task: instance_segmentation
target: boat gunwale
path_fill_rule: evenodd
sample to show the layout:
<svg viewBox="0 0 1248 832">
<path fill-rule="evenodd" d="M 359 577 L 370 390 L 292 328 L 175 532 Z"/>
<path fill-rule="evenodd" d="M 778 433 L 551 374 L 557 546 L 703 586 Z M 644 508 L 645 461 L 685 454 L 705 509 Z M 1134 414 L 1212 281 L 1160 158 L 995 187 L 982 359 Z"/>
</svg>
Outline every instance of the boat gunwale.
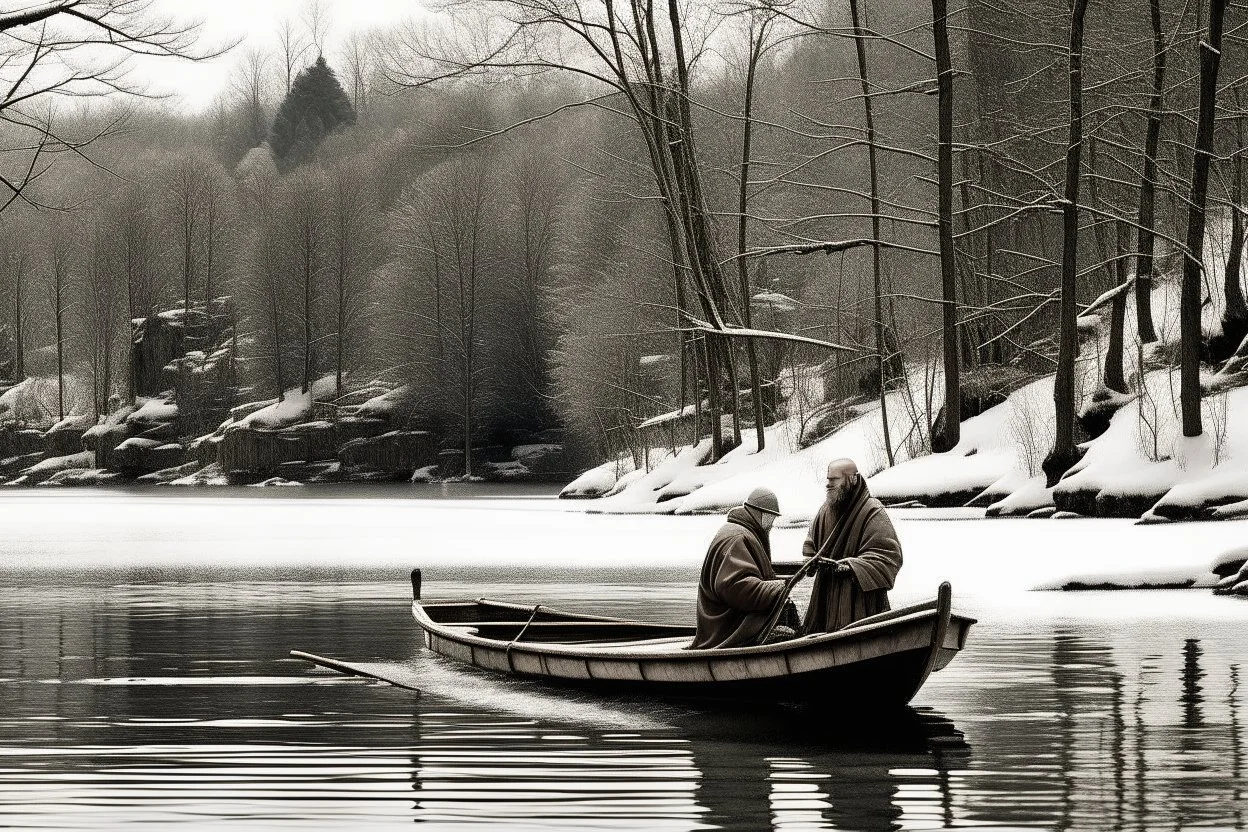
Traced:
<svg viewBox="0 0 1248 832">
<path fill-rule="evenodd" d="M 729 648 L 711 648 L 656 651 L 626 651 L 602 642 L 563 643 L 551 642 L 511 641 L 488 638 L 463 631 L 473 623 L 444 624 L 434 621 L 425 613 L 423 601 L 413 600 L 412 607 L 417 623 L 424 630 L 440 637 L 469 646 L 487 648 L 507 652 L 585 657 L 597 660 L 690 662 L 721 658 L 781 655 L 841 641 L 854 640 L 928 619 L 939 619 L 939 610 L 930 607 L 861 626 L 853 626 L 831 633 L 812 634 L 771 644 Z M 950 623 L 957 619 L 960 628 L 976 623 L 976 619 L 950 612 Z M 634 623 L 647 623 L 596 616 L 592 619 Z M 522 605 L 504 604 L 519 609 L 533 610 Z M 542 606 L 546 610 L 558 613 L 556 609 Z M 446 601 L 445 603 L 474 603 Z"/>
</svg>

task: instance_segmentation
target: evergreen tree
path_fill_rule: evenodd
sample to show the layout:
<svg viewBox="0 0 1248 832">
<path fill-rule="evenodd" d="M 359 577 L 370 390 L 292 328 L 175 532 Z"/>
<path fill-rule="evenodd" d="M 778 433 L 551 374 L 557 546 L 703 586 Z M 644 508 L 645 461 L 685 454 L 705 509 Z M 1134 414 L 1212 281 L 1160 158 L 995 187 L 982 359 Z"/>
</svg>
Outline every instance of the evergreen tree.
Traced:
<svg viewBox="0 0 1248 832">
<path fill-rule="evenodd" d="M 355 110 L 333 71 L 322 57 L 318 57 L 316 62 L 299 73 L 278 109 L 270 134 L 270 146 L 281 167 L 287 169 L 297 166 L 308 159 L 328 134 L 343 125 L 355 124 L 356 118 Z"/>
</svg>

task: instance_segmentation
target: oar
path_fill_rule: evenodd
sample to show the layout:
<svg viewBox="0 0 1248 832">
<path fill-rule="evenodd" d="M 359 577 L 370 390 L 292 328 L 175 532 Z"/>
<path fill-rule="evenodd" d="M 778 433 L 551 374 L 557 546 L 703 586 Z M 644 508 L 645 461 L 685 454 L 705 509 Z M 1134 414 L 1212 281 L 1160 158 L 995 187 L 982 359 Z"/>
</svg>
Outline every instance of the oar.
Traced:
<svg viewBox="0 0 1248 832">
<path fill-rule="evenodd" d="M 387 683 L 397 687 L 419 692 L 419 688 L 373 672 L 365 666 L 356 665 L 298 650 L 289 650 L 289 657 L 299 659 L 347 675 L 351 675 Z"/>
<path fill-rule="evenodd" d="M 831 547 L 835 540 L 841 535 L 842 524 L 838 524 L 830 536 L 824 542 L 820 549 L 801 566 L 791 577 L 787 579 L 780 598 L 757 639 L 757 644 L 762 644 L 775 628 L 792 591 L 800 580 L 805 577 L 817 563 L 836 563 L 824 556 Z"/>
<path fill-rule="evenodd" d="M 786 581 L 781 595 L 766 624 L 757 639 L 757 643 L 762 644 L 777 625 L 791 593 L 797 584 L 803 578 L 820 562 L 829 562 L 819 554 L 810 558 L 790 577 Z"/>
</svg>

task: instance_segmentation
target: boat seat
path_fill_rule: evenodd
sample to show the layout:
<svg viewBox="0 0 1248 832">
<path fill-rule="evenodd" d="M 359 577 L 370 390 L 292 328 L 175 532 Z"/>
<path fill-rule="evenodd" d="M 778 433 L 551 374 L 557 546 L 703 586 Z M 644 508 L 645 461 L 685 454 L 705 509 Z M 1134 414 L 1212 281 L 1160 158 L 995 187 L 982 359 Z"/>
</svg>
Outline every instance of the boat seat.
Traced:
<svg viewBox="0 0 1248 832">
<path fill-rule="evenodd" d="M 478 628 L 469 624 L 449 624 L 448 627 L 468 635 L 478 635 Z"/>
<path fill-rule="evenodd" d="M 595 651 L 628 652 L 639 650 L 670 652 L 678 652 L 684 650 L 692 641 L 691 637 L 685 636 L 638 640 L 622 642 L 598 643 L 583 642 L 578 646 L 586 648 L 591 648 Z"/>
</svg>

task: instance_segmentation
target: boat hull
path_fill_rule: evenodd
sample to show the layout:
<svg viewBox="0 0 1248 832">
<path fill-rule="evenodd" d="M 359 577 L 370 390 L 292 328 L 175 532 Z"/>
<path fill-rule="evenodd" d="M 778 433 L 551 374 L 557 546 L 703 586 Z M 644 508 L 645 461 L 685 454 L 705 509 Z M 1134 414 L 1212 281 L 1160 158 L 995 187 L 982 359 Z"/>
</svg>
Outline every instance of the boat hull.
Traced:
<svg viewBox="0 0 1248 832">
<path fill-rule="evenodd" d="M 423 631 L 426 646 L 435 653 L 480 669 L 577 688 L 672 699 L 716 700 L 734 702 L 835 703 L 892 707 L 909 703 L 931 673 L 946 666 L 965 644 L 973 619 L 951 614 L 946 589 L 944 599 L 893 612 L 837 633 L 813 635 L 765 646 L 702 650 L 682 649 L 693 633 L 688 629 L 559 612 L 545 607 L 523 607 L 495 602 L 413 603 L 413 615 Z M 653 632 L 656 637 L 627 640 L 589 640 L 593 632 L 613 630 L 631 634 Z"/>
</svg>

